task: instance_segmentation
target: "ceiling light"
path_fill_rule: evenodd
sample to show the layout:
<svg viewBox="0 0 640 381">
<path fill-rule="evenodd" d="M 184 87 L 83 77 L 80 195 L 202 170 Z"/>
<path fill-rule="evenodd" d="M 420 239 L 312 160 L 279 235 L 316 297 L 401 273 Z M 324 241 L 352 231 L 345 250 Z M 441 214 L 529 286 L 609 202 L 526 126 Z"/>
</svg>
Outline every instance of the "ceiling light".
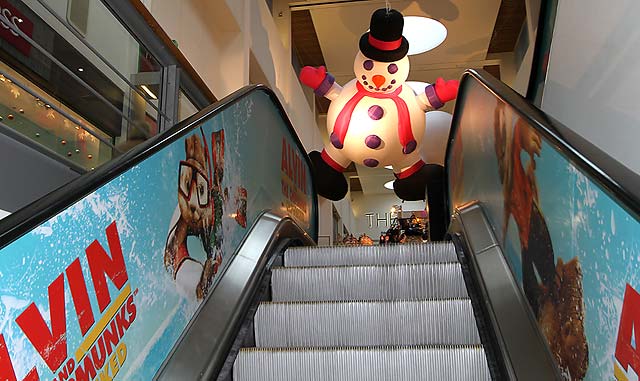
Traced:
<svg viewBox="0 0 640 381">
<path fill-rule="evenodd" d="M 157 97 L 146 85 L 142 84 L 141 87 L 153 100 L 157 100 L 158 99 Z"/>
<path fill-rule="evenodd" d="M 388 189 L 393 190 L 394 188 L 393 189 L 393 184 L 394 180 L 393 180 L 386 182 L 384 185 L 385 188 Z"/>
<path fill-rule="evenodd" d="M 393 167 L 390 165 L 388 165 L 384 167 L 386 169 L 393 170 Z"/>
<path fill-rule="evenodd" d="M 83 68 L 79 68 L 77 69 L 79 72 L 83 72 L 85 70 Z"/>
<path fill-rule="evenodd" d="M 436 20 L 430 18 L 418 16 L 404 16 L 404 23 L 403 36 L 409 41 L 409 48 L 408 55 L 416 55 L 433 49 L 440 45 L 445 39 L 447 35 L 447 29 L 443 24 Z"/>
</svg>

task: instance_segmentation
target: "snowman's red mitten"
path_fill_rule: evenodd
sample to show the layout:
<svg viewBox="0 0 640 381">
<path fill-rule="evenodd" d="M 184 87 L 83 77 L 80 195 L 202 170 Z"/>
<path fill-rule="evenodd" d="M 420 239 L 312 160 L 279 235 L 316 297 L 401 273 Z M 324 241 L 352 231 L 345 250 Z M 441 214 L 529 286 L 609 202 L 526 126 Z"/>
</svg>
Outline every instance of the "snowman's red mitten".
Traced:
<svg viewBox="0 0 640 381">
<path fill-rule="evenodd" d="M 435 86 L 435 91 L 439 98 L 441 102 L 445 103 L 456 98 L 458 92 L 459 84 L 459 80 L 448 80 L 446 81 L 442 78 L 437 78 Z"/>
<path fill-rule="evenodd" d="M 324 96 L 328 92 L 335 81 L 335 78 L 331 74 L 327 72 L 325 67 L 321 65 L 318 69 L 310 66 L 306 66 L 302 68 L 299 78 L 301 82 L 307 86 L 311 87 L 318 96 Z"/>
<path fill-rule="evenodd" d="M 435 84 L 429 85 L 425 88 L 425 93 L 430 103 L 433 108 L 438 109 L 442 107 L 447 102 L 456 98 L 458 90 L 459 85 L 459 81 L 453 80 L 446 81 L 442 78 L 438 78 Z"/>
</svg>

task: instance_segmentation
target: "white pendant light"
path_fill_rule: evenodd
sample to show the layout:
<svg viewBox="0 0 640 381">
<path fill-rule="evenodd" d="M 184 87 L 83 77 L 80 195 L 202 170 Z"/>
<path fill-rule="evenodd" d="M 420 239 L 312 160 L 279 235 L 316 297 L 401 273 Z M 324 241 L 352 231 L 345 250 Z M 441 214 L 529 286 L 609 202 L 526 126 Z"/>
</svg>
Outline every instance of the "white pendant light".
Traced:
<svg viewBox="0 0 640 381">
<path fill-rule="evenodd" d="M 409 48 L 408 55 L 414 55 L 426 52 L 435 48 L 441 44 L 446 39 L 447 33 L 446 27 L 438 21 L 430 18 L 418 16 L 404 16 L 404 23 L 403 36 L 409 41 Z"/>
</svg>

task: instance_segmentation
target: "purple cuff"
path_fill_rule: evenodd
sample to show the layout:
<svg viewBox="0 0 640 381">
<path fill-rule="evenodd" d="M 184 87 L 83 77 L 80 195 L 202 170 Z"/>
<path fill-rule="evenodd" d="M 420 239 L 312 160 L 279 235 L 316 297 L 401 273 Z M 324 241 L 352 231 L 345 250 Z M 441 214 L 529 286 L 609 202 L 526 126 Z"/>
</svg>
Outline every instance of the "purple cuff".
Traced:
<svg viewBox="0 0 640 381">
<path fill-rule="evenodd" d="M 314 90 L 315 94 L 321 97 L 325 95 L 330 89 L 335 81 L 335 79 L 331 74 L 327 72 L 325 77 L 321 84 Z"/>
<path fill-rule="evenodd" d="M 428 85 L 425 89 L 425 93 L 429 101 L 429 102 L 433 108 L 438 109 L 444 106 L 444 103 L 441 102 L 435 91 L 435 89 L 434 85 Z"/>
</svg>

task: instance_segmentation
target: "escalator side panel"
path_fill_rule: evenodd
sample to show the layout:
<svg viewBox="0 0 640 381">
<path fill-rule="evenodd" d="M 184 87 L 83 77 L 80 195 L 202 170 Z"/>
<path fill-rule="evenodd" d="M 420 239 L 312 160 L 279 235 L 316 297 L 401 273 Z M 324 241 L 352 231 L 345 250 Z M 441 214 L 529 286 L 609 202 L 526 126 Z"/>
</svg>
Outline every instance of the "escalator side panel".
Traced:
<svg viewBox="0 0 640 381">
<path fill-rule="evenodd" d="M 73 379 L 82 379 L 82 375 L 95 372 L 102 379 L 110 368 L 101 354 L 107 352 L 118 361 L 118 379 L 152 379 L 183 334 L 229 267 L 240 244 L 266 209 L 289 215 L 300 226 L 304 242 L 312 243 L 317 227 L 316 201 L 308 159 L 274 94 L 266 89 L 253 87 L 236 94 L 116 160 L 0 221 L 0 306 L 4 321 L 0 335 L 0 379 L 24 379 L 28 371 L 35 369 L 40 379 L 55 379 L 62 370 Z M 252 259 L 238 258 L 238 263 Z"/>
<path fill-rule="evenodd" d="M 640 262 L 634 259 L 640 251 L 640 175 L 633 172 L 596 147 L 530 104 L 506 85 L 488 75 L 469 70 L 461 82 L 447 153 L 447 165 L 450 211 L 472 202 L 480 202 L 488 220 L 484 224 L 495 236 L 494 240 L 478 241 L 469 245 L 475 251 L 481 251 L 495 245 L 499 246 L 515 280 L 525 296 L 526 303 L 561 373 L 571 379 L 589 381 L 617 378 L 633 378 L 640 373 L 640 362 L 629 362 L 629 356 L 621 355 L 637 344 L 627 327 L 639 319 L 638 314 L 627 312 L 636 309 L 640 286 Z"/>
</svg>

